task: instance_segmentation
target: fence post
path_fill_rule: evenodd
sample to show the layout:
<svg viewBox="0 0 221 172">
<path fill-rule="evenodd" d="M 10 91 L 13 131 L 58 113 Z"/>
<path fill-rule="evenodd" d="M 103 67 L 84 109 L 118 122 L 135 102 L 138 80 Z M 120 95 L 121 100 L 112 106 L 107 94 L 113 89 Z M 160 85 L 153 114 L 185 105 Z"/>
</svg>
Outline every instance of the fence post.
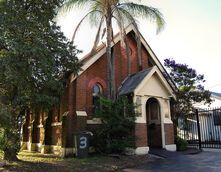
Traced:
<svg viewBox="0 0 221 172">
<path fill-rule="evenodd" d="M 199 117 L 198 109 L 196 109 L 195 113 L 196 111 L 197 125 L 198 132 L 199 146 L 200 151 L 202 149 L 201 136 L 200 126 Z"/>
</svg>

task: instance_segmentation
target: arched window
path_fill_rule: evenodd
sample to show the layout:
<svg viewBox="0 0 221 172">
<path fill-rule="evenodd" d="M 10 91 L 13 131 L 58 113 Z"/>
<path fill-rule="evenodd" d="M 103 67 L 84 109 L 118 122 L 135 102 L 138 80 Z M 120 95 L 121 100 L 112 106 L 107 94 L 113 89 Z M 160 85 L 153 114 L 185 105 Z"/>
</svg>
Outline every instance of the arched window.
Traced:
<svg viewBox="0 0 221 172">
<path fill-rule="evenodd" d="M 96 83 L 93 87 L 93 96 L 100 96 L 102 93 L 102 89 L 101 85 L 97 83 L 97 85 Z"/>
<path fill-rule="evenodd" d="M 93 103 L 92 101 L 93 105 L 93 112 L 94 114 L 96 110 L 100 107 L 99 100 L 100 96 L 101 96 L 103 91 L 101 85 L 97 83 L 93 86 L 92 94 L 93 100 L 92 99 Z"/>
<path fill-rule="evenodd" d="M 146 118 L 148 119 L 150 123 L 155 122 L 160 122 L 160 107 L 158 102 L 155 98 L 151 98 L 147 101 L 146 108 L 148 117 Z"/>
<path fill-rule="evenodd" d="M 151 102 L 150 102 L 149 106 L 150 116 L 150 120 L 159 120 L 159 115 L 160 117 L 159 113 L 160 115 L 160 110 L 159 105 L 157 101 L 153 101 Z"/>
</svg>

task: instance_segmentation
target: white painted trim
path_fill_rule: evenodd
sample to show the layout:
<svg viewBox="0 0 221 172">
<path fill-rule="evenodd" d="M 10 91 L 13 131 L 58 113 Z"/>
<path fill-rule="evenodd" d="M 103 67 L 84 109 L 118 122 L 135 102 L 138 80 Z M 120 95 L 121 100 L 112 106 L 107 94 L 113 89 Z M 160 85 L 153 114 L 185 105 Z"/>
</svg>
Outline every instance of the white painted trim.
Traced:
<svg viewBox="0 0 221 172">
<path fill-rule="evenodd" d="M 62 122 L 55 122 L 50 125 L 52 126 L 61 126 L 62 124 Z"/>
<path fill-rule="evenodd" d="M 82 69 L 78 74 L 77 76 L 81 75 L 81 74 L 87 69 L 101 57 L 102 57 L 103 54 L 105 54 L 106 50 L 105 46 L 103 49 L 102 49 L 96 54 L 85 63 L 81 68 Z M 72 75 L 71 82 L 72 82 L 76 79 L 76 75 Z"/>
<path fill-rule="evenodd" d="M 136 123 L 146 124 L 146 104 L 147 98 L 143 96 L 138 96 L 141 97 L 141 112 L 140 116 L 137 116 L 135 122 Z M 137 96 L 136 94 L 134 97 L 134 102 L 136 105 L 136 100 Z"/>
<path fill-rule="evenodd" d="M 168 100 L 167 102 L 168 106 L 167 104 L 168 108 L 168 112 L 169 118 L 171 121 L 172 123 L 171 116 L 171 112 L 170 101 Z"/>
<path fill-rule="evenodd" d="M 162 72 L 166 72 L 166 71 L 163 66 L 160 62 L 155 54 L 147 42 L 141 34 L 140 33 L 141 37 L 141 41 L 146 49 L 148 53 L 149 53 L 153 60 L 160 69 Z"/>
<path fill-rule="evenodd" d="M 139 124 L 146 124 L 146 120 L 142 117 L 136 117 L 135 123 L 137 124 L 141 123 Z"/>
<path fill-rule="evenodd" d="M 164 119 L 164 109 L 162 101 L 162 99 L 158 99 L 157 97 L 158 102 L 160 106 L 160 116 L 161 120 L 160 118 L 161 126 L 161 133 L 162 143 L 162 147 L 165 148 L 165 134 Z"/>
<path fill-rule="evenodd" d="M 175 152 L 176 150 L 176 144 L 173 144 L 169 145 L 165 145 L 165 149 L 168 151 L 172 151 Z"/>
<path fill-rule="evenodd" d="M 87 124 L 91 124 L 95 125 L 98 124 L 102 124 L 102 122 L 100 118 L 94 118 L 91 120 L 87 120 Z"/>
<path fill-rule="evenodd" d="M 137 147 L 135 150 L 135 154 L 138 155 L 144 155 L 148 154 L 149 150 L 149 149 L 148 145 L 147 147 Z"/>
<path fill-rule="evenodd" d="M 176 98 L 176 97 L 171 87 L 166 80 L 157 67 L 158 66 L 156 66 L 152 67 L 152 68 L 147 75 L 139 84 L 134 91 L 134 94 L 137 95 L 138 95 L 138 93 L 140 90 L 153 75 L 154 74 L 156 73 L 158 76 L 161 82 L 166 89 L 171 95 L 175 100 Z M 154 97 L 156 97 L 155 95 Z M 168 99 L 167 97 L 166 99 Z"/>
<path fill-rule="evenodd" d="M 144 94 L 146 95 L 141 95 L 137 94 L 137 96 L 142 96 L 150 98 L 153 97 L 153 98 L 157 98 L 169 100 L 169 98 L 168 97 L 158 96 L 152 95 L 148 95 Z"/>
<path fill-rule="evenodd" d="M 164 124 L 173 124 L 172 120 L 168 118 L 164 118 Z"/>
<path fill-rule="evenodd" d="M 64 112 L 62 116 L 67 116 L 69 112 L 70 111 L 65 111 L 67 112 Z"/>
<path fill-rule="evenodd" d="M 86 111 L 76 111 L 77 116 L 82 116 L 87 117 L 87 115 Z"/>
</svg>

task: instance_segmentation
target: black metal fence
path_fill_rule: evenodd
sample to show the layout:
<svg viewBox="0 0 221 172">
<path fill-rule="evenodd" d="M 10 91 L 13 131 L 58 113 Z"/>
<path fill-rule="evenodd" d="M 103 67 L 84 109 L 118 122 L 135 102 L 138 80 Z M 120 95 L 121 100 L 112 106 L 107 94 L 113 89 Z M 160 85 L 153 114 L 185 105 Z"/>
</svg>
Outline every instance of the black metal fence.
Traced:
<svg viewBox="0 0 221 172">
<path fill-rule="evenodd" d="M 201 148 L 221 148 L 221 108 L 217 108 L 215 109 L 197 110 L 193 113 L 186 115 L 183 117 L 178 119 L 178 136 L 188 141 L 189 146 Z"/>
</svg>

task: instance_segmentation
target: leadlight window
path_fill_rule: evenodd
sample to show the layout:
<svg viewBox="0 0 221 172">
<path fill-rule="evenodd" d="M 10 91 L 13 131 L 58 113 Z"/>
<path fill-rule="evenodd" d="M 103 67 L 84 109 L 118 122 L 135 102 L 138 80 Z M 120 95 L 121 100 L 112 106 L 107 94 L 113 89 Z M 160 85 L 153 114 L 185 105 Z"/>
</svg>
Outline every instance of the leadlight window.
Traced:
<svg viewBox="0 0 221 172">
<path fill-rule="evenodd" d="M 96 83 L 93 87 L 93 88 L 92 92 L 93 90 L 92 94 L 93 100 L 92 99 L 93 103 L 92 101 L 93 105 L 93 113 L 97 112 L 96 111 L 100 106 L 99 102 L 100 96 L 101 96 L 103 91 L 101 85 L 97 83 L 97 85 Z"/>
</svg>

